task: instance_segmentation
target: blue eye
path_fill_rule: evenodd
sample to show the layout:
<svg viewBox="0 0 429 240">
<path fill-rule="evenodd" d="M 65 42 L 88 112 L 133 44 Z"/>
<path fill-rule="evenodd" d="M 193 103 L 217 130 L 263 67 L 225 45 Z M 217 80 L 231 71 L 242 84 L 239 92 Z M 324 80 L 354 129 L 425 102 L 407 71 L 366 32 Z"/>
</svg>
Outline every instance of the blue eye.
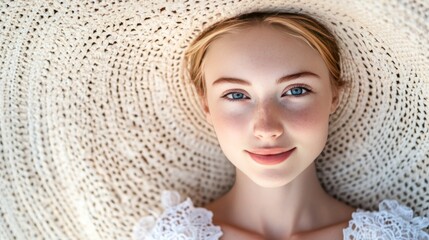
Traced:
<svg viewBox="0 0 429 240">
<path fill-rule="evenodd" d="M 244 100 L 246 97 L 243 93 L 237 92 L 232 92 L 227 94 L 223 97 L 230 101 Z"/>
<path fill-rule="evenodd" d="M 303 87 L 295 87 L 291 89 L 286 92 L 285 95 L 299 96 L 304 94 L 308 92 L 309 90 Z"/>
</svg>

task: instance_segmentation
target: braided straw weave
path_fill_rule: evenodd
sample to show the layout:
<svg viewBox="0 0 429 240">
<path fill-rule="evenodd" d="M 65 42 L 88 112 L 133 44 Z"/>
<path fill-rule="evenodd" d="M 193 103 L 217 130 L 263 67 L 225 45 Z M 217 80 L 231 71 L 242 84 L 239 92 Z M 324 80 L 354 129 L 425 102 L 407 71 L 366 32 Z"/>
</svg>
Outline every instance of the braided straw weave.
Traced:
<svg viewBox="0 0 429 240">
<path fill-rule="evenodd" d="M 340 107 L 332 117 L 328 144 L 318 159 L 318 173 L 325 189 L 334 196 L 356 207 L 372 209 L 384 198 L 395 199 L 411 207 L 420 215 L 429 217 L 429 110 L 429 2 L 424 0 L 337 1 L 299 0 L 236 1 L 232 0 L 96 1 L 7 1 L 0 1 L 0 192 L 0 239 L 130 239 L 132 227 L 140 217 L 161 210 L 160 192 L 165 189 L 174 189 L 192 198 L 197 205 L 202 205 L 220 196 L 228 190 L 234 180 L 234 169 L 221 152 L 214 132 L 205 120 L 194 90 L 184 77 L 182 56 L 189 43 L 206 27 L 220 20 L 242 13 L 259 10 L 281 10 L 307 13 L 324 23 L 338 38 L 342 60 L 342 76 L 351 86 L 342 96 Z"/>
</svg>

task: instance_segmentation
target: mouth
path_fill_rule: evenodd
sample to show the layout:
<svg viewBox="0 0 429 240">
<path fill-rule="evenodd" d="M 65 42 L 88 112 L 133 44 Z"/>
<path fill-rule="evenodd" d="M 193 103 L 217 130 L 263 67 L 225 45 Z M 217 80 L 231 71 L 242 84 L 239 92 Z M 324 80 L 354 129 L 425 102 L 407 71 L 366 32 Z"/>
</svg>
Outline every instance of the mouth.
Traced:
<svg viewBox="0 0 429 240">
<path fill-rule="evenodd" d="M 291 150 L 281 152 L 280 153 L 278 149 L 274 149 L 258 150 L 257 153 L 248 151 L 246 151 L 252 159 L 259 163 L 259 164 L 266 165 L 273 165 L 278 164 L 288 159 L 288 158 L 293 152 L 296 148 L 289 149 Z"/>
</svg>

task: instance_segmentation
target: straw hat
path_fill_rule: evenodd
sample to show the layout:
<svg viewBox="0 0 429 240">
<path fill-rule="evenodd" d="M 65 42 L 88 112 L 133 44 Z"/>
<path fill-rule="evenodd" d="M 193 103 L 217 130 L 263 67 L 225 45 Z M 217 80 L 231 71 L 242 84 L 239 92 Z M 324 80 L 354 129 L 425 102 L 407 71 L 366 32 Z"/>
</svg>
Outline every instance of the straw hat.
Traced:
<svg viewBox="0 0 429 240">
<path fill-rule="evenodd" d="M 0 66 L 1 70 L 0 81 L 0 190 L 0 238 L 105 239 L 122 239 L 130 237 L 132 227 L 140 217 L 161 210 L 160 194 L 162 190 L 172 189 L 192 198 L 196 205 L 202 205 L 222 195 L 231 187 L 234 177 L 234 168 L 223 155 L 211 126 L 206 121 L 195 92 L 183 73 L 183 54 L 190 42 L 206 27 L 220 20 L 243 13 L 264 10 L 279 10 L 309 14 L 327 26 L 338 39 L 342 61 L 342 76 L 351 86 L 341 97 L 340 107 L 332 117 L 328 143 L 317 161 L 319 179 L 329 193 L 354 207 L 374 209 L 382 199 L 394 199 L 411 207 L 419 215 L 429 217 L 429 122 L 428 118 L 429 78 L 429 5 L 427 1 L 357 1 L 279 0 L 247 1 L 214 0 L 210 1 L 177 0 L 129 2 L 117 1 L 13 1 L 0 3 Z"/>
</svg>

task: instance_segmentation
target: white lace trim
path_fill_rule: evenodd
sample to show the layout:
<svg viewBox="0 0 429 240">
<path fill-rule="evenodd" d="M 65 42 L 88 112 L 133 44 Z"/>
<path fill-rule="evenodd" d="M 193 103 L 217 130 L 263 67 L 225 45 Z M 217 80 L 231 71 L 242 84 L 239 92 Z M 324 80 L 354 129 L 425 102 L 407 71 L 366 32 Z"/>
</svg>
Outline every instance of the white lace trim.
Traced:
<svg viewBox="0 0 429 240">
<path fill-rule="evenodd" d="M 213 213 L 205 208 L 195 208 L 191 199 L 187 198 L 184 202 L 180 203 L 180 196 L 178 192 L 174 191 L 163 191 L 161 199 L 165 210 L 160 217 L 148 216 L 141 219 L 135 226 L 133 230 L 133 237 L 137 240 L 189 240 L 218 240 L 223 234 L 220 227 L 212 224 Z"/>
<path fill-rule="evenodd" d="M 379 211 L 375 212 L 371 212 L 359 210 L 352 214 L 352 219 L 349 223 L 349 227 L 343 230 L 344 238 L 346 240 L 362 240 L 366 239 L 389 240 L 429 240 L 429 234 L 421 230 L 429 225 L 429 219 L 422 217 L 413 217 L 413 212 L 411 208 L 401 205 L 396 200 L 384 200 L 379 205 Z"/>
</svg>

